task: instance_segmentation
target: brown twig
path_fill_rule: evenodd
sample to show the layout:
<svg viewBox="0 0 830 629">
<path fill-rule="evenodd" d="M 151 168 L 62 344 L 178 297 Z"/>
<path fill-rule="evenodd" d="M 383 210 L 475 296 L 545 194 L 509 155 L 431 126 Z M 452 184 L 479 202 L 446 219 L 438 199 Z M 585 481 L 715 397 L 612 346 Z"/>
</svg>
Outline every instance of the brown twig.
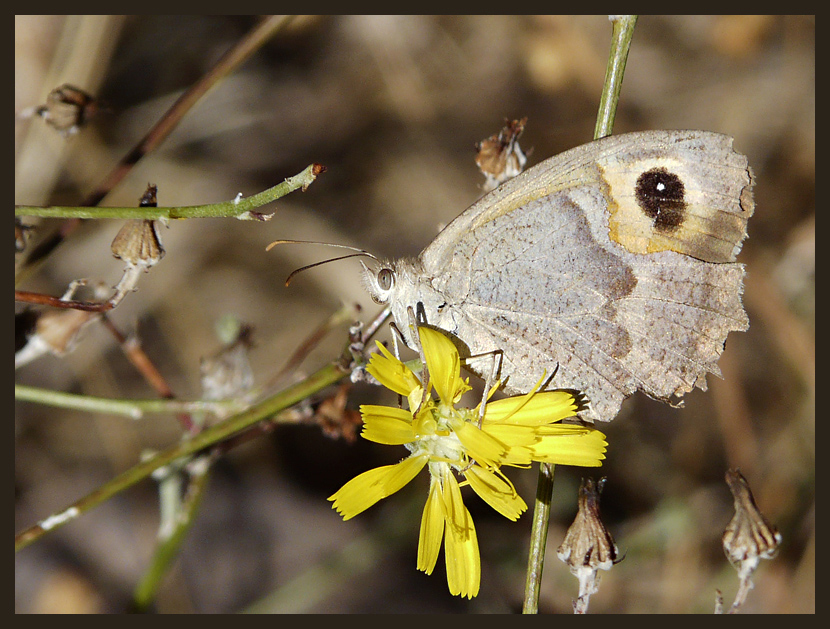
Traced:
<svg viewBox="0 0 830 629">
<path fill-rule="evenodd" d="M 72 300 L 66 300 L 52 296 L 34 292 L 15 290 L 15 301 L 66 309 L 72 309 L 90 312 L 106 312 L 112 309 L 116 304 L 111 301 L 101 302 L 87 302 Z"/>
<path fill-rule="evenodd" d="M 286 362 L 284 366 L 272 377 L 268 384 L 268 388 L 274 387 L 284 378 L 286 374 L 298 367 L 301 363 L 319 343 L 325 335 L 338 326 L 348 320 L 353 320 L 360 306 L 356 305 L 351 307 L 345 306 L 334 313 L 311 333 L 298 347 Z"/>
<path fill-rule="evenodd" d="M 125 336 L 112 322 L 107 316 L 101 316 L 101 323 L 110 331 L 121 347 L 125 355 L 128 359 L 144 378 L 163 399 L 175 399 L 175 395 L 160 372 L 143 350 L 140 344 L 136 339 Z M 199 431 L 189 413 L 178 413 L 177 418 L 183 429 L 192 435 Z"/>
</svg>

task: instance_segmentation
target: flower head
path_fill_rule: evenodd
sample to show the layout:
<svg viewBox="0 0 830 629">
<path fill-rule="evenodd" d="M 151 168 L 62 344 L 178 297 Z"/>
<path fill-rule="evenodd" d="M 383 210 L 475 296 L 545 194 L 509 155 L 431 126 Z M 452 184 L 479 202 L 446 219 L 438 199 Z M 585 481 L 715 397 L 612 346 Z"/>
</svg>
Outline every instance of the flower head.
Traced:
<svg viewBox="0 0 830 629">
<path fill-rule="evenodd" d="M 361 405 L 364 438 L 383 444 L 405 446 L 411 454 L 397 464 L 372 469 L 354 478 L 328 499 L 343 519 L 350 519 L 403 487 L 426 466 L 430 474 L 430 489 L 422 517 L 417 568 L 431 575 L 443 540 L 450 593 L 471 598 L 479 592 L 480 562 L 476 532 L 469 512 L 462 502 L 461 487 L 469 485 L 485 502 L 510 520 L 515 520 L 528 508 L 500 467 L 504 466 L 528 467 L 533 461 L 584 466 L 600 466 L 607 445 L 603 433 L 583 426 L 558 424 L 561 420 L 575 415 L 578 405 L 572 393 L 564 391 L 532 392 L 523 396 L 485 402 L 483 416 L 479 408 L 456 408 L 463 394 L 472 387 L 460 376 L 460 355 L 450 339 L 429 327 L 418 330 L 429 376 L 425 386 L 412 371 L 379 343 L 380 353 L 373 355 L 367 369 L 382 385 L 407 398 L 410 410 L 374 405 Z"/>
</svg>

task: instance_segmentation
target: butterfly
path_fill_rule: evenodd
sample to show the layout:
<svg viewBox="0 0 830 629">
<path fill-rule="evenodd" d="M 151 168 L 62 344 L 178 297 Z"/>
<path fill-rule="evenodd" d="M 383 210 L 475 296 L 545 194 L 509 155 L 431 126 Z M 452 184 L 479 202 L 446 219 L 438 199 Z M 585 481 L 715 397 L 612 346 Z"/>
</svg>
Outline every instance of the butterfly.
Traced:
<svg viewBox="0 0 830 629">
<path fill-rule="evenodd" d="M 401 258 L 364 268 L 366 288 L 377 303 L 388 305 L 408 346 L 417 347 L 406 314 L 411 307 L 424 323 L 452 334 L 474 355 L 496 352 L 501 356 L 501 375 L 507 393 L 523 393 L 533 388 L 544 374 L 555 374 L 545 386 L 579 390 L 588 396 L 589 407 L 579 415 L 589 421 L 609 421 L 616 416 L 624 399 L 637 391 L 671 404 L 696 387 L 706 390 L 706 373 L 720 374 L 717 364 L 729 332 L 747 330 L 749 323 L 742 304 L 744 266 L 736 262 L 754 206 L 752 194 L 753 176 L 746 157 L 732 149 L 733 138 L 710 131 L 642 131 L 607 137 L 551 157 L 491 191 L 457 217 L 415 258 Z M 487 378 L 488 368 L 472 360 L 469 369 Z"/>
</svg>

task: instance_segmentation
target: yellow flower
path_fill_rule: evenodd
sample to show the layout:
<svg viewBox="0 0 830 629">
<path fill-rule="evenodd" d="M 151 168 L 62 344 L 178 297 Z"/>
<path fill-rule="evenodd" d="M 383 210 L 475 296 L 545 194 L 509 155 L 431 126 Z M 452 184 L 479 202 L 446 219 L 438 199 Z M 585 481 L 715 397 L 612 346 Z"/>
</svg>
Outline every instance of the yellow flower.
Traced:
<svg viewBox="0 0 830 629">
<path fill-rule="evenodd" d="M 468 485 L 490 506 L 510 520 L 516 520 L 528 507 L 499 468 L 506 466 L 528 467 L 533 461 L 580 466 L 600 466 L 607 445 L 602 432 L 578 425 L 562 425 L 557 422 L 576 414 L 577 404 L 573 394 L 563 391 L 532 392 L 523 396 L 487 402 L 481 418 L 479 405 L 474 409 L 454 407 L 471 387 L 460 376 L 460 355 L 450 339 L 429 327 L 418 329 L 429 376 L 426 399 L 422 383 L 412 371 L 378 342 L 381 354 L 373 354 L 367 369 L 382 385 L 407 398 L 411 410 L 367 404 L 360 407 L 364 423 L 362 437 L 378 443 L 405 446 L 411 454 L 397 464 L 372 469 L 354 478 L 328 499 L 346 521 L 402 488 L 426 466 L 430 474 L 430 490 L 421 520 L 417 568 L 430 575 L 435 567 L 443 539 L 450 593 L 471 599 L 479 592 L 480 562 L 476 532 L 469 512 L 462 502 L 461 487 Z M 433 388 L 438 399 L 431 395 Z"/>
</svg>

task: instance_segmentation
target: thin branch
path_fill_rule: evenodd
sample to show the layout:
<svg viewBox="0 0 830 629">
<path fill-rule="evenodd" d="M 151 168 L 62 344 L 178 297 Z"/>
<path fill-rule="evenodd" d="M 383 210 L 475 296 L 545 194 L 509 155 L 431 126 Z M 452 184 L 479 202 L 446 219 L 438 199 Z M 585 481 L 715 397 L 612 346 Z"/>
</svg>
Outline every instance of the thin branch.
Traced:
<svg viewBox="0 0 830 629">
<path fill-rule="evenodd" d="M 304 380 L 289 387 L 281 392 L 258 403 L 249 409 L 207 429 L 190 439 L 159 453 L 129 469 L 60 512 L 24 530 L 15 537 L 15 552 L 19 551 L 39 539 L 47 532 L 56 529 L 151 475 L 154 471 L 181 458 L 195 454 L 228 438 L 263 420 L 267 419 L 344 378 L 349 373 L 333 363 L 324 367 Z M 161 400 L 155 402 L 170 405 L 174 402 Z"/>
<path fill-rule="evenodd" d="M 637 15 L 618 15 L 611 16 L 612 26 L 612 41 L 603 89 L 595 129 L 594 140 L 611 135 L 614 123 L 626 64 L 635 26 L 637 21 Z"/>
<path fill-rule="evenodd" d="M 218 60 L 215 66 L 204 75 L 182 95 L 138 144 L 130 151 L 104 180 L 80 205 L 86 206 L 96 206 L 130 171 L 138 161 L 156 148 L 170 133 L 187 113 L 207 91 L 244 62 L 270 38 L 289 22 L 292 16 L 266 16 L 224 55 Z M 57 232 L 34 248 L 19 272 L 16 281 L 24 278 L 80 225 L 80 218 L 72 218 L 63 222 Z"/>
<path fill-rule="evenodd" d="M 270 380 L 265 389 L 270 389 L 280 382 L 288 373 L 296 369 L 325 336 L 334 329 L 347 321 L 353 321 L 360 306 L 356 304 L 352 306 L 345 305 L 335 312 L 306 338 L 289 358 L 284 365 Z"/>
<path fill-rule="evenodd" d="M 209 413 L 220 416 L 239 409 L 240 402 L 234 400 L 222 401 L 188 401 L 169 399 L 140 400 L 103 398 L 63 392 L 23 385 L 15 384 L 15 400 L 32 402 L 54 407 L 123 416 L 138 420 L 148 414 L 203 413 Z"/>
<path fill-rule="evenodd" d="M 159 395 L 163 399 L 172 400 L 176 397 L 159 370 L 142 348 L 137 336 L 128 337 L 124 335 L 106 315 L 101 315 L 100 322 L 113 335 L 127 358 L 130 362 Z M 199 428 L 189 413 L 181 412 L 175 414 L 183 430 L 192 434 L 198 432 Z"/>
<path fill-rule="evenodd" d="M 165 399 L 175 398 L 174 393 L 161 374 L 143 350 L 139 341 L 135 336 L 128 337 L 118 329 L 108 316 L 102 316 L 100 322 L 110 332 L 121 347 L 125 355 L 137 370 L 161 397 Z"/>
<path fill-rule="evenodd" d="M 269 217 L 253 211 L 300 188 L 304 190 L 326 169 L 322 164 L 312 164 L 300 173 L 260 193 L 247 197 L 241 197 L 228 201 L 203 205 L 172 207 L 153 207 L 149 206 L 129 207 L 107 207 L 61 206 L 44 207 L 19 205 L 15 207 L 15 216 L 33 216 L 50 218 L 119 219 L 146 219 L 150 220 L 167 219 L 228 217 L 243 220 L 265 220 Z"/>
<path fill-rule="evenodd" d="M 553 476 L 555 465 L 546 463 L 540 463 L 535 504 L 533 516 L 523 609 L 523 614 L 538 613 L 538 605 L 550 514 L 550 507 L 553 489 Z"/>
<path fill-rule="evenodd" d="M 170 565 L 180 552 L 182 544 L 196 517 L 210 477 L 210 466 L 215 457 L 211 455 L 205 455 L 199 459 L 193 460 L 183 469 L 171 473 L 183 475 L 187 483 L 187 488 L 181 503 L 175 505 L 172 522 L 166 528 L 163 524 L 159 531 L 158 545 L 151 562 L 135 589 L 133 596 L 133 603 L 139 611 L 144 611 L 154 600 L 167 574 Z M 178 491 L 178 485 L 173 489 Z"/>
<path fill-rule="evenodd" d="M 27 291 L 15 290 L 15 301 L 37 305 L 41 305 L 59 308 L 101 313 L 109 311 L 117 305 L 115 301 L 111 299 L 104 302 L 85 302 L 81 301 L 64 299 L 44 294 Z"/>
<path fill-rule="evenodd" d="M 289 22 L 292 16 L 266 16 L 233 47 L 219 59 L 215 65 L 181 96 L 158 122 L 132 150 L 127 154 L 98 187 L 87 198 L 82 205 L 95 206 L 119 183 L 139 160 L 161 144 L 189 111 L 209 90 L 243 63 L 276 33 Z"/>
</svg>

